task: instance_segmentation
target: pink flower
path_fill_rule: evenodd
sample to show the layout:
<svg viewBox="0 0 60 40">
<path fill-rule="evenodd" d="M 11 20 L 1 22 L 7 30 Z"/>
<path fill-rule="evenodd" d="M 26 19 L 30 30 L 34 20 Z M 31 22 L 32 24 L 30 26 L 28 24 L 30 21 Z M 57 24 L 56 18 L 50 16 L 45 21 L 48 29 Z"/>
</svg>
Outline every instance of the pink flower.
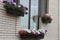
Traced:
<svg viewBox="0 0 60 40">
<path fill-rule="evenodd" d="M 35 31 L 35 34 L 38 35 L 38 33 L 39 32 Z"/>
<path fill-rule="evenodd" d="M 51 16 L 47 14 L 41 14 L 41 17 L 45 17 L 52 20 Z"/>
<path fill-rule="evenodd" d="M 24 30 L 21 30 L 20 29 L 19 34 L 25 34 L 28 33 Z"/>
<path fill-rule="evenodd" d="M 31 30 L 31 34 L 35 34 L 35 31 L 33 30 Z"/>
<path fill-rule="evenodd" d="M 45 14 L 41 14 L 41 16 L 49 17 L 49 16 Z"/>
</svg>

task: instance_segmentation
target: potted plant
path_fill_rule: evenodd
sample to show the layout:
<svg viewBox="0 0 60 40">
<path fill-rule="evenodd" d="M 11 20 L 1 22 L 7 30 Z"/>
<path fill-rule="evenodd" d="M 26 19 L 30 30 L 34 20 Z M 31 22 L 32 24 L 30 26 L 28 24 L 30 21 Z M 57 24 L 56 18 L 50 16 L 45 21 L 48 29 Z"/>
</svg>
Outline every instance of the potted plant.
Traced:
<svg viewBox="0 0 60 40">
<path fill-rule="evenodd" d="M 46 14 L 41 14 L 41 19 L 43 23 L 48 24 L 46 23 L 51 23 L 52 19 L 50 15 Z"/>
<path fill-rule="evenodd" d="M 21 5 L 16 6 L 16 3 L 12 2 L 4 1 L 2 2 L 5 3 L 4 7 L 6 10 L 7 14 L 10 14 L 16 16 L 25 16 L 23 15 L 28 13 L 26 12 L 28 9 L 29 8 L 22 6 L 24 5 L 19 4 Z"/>
</svg>

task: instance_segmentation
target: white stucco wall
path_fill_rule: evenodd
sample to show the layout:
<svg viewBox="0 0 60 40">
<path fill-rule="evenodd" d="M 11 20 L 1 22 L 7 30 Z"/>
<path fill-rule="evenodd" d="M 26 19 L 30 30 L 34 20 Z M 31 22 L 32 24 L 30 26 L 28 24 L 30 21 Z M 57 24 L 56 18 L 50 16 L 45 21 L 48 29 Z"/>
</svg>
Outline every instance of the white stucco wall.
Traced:
<svg viewBox="0 0 60 40">
<path fill-rule="evenodd" d="M 52 23 L 50 24 L 46 24 L 40 23 L 41 27 L 42 28 L 47 29 L 47 34 L 46 34 L 44 39 L 42 40 L 60 40 L 59 37 L 60 39 L 59 34 L 59 29 L 60 31 L 59 26 L 59 22 L 60 24 L 59 19 L 59 12 L 58 11 L 59 7 L 58 9 L 59 4 L 57 3 L 60 1 L 56 0 L 49 0 L 49 13 L 53 18 Z"/>
<path fill-rule="evenodd" d="M 18 16 L 18 18 L 14 17 L 13 17 L 6 15 L 6 12 L 4 10 L 6 9 L 3 8 L 3 4 L 4 3 L 0 2 L 0 40 L 20 40 L 18 38 L 15 34 L 15 25 L 18 25 L 16 27 L 16 32 L 17 34 L 19 29 L 20 31 L 20 26 L 19 28 L 20 24 L 20 20 Z M 47 29 L 48 32 L 47 33 L 45 36 L 46 37 L 42 40 L 60 40 L 60 30 L 59 32 L 60 28 L 59 26 L 60 26 L 59 23 L 60 25 L 60 20 L 59 22 L 60 18 L 60 15 L 59 17 L 60 14 L 59 14 L 60 12 L 58 12 L 60 11 L 60 9 L 60 8 L 57 7 L 59 7 L 60 5 L 60 3 L 59 4 L 58 6 L 58 3 L 60 0 L 58 1 L 59 0 L 49 0 L 49 13 L 53 18 L 53 19 L 52 23 L 47 25 L 42 23 L 41 21 L 40 24 L 41 28 Z M 17 20 L 17 24 L 16 23 Z M 35 39 L 34 38 L 34 40 L 35 40 Z M 3 9 L 3 10 L 2 10 L 2 9 Z M 59 11 L 58 10 L 58 9 L 59 10 Z"/>
</svg>

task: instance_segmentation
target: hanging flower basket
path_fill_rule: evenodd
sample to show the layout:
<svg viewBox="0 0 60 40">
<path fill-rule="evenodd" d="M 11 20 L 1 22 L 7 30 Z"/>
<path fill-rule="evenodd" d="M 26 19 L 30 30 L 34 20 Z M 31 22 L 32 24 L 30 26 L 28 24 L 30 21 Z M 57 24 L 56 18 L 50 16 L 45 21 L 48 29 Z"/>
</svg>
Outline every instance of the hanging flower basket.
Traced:
<svg viewBox="0 0 60 40">
<path fill-rule="evenodd" d="M 26 39 L 27 38 L 31 38 L 29 39 L 34 38 L 32 39 L 38 38 L 43 39 L 46 32 L 44 29 L 44 32 L 35 30 L 20 30 L 19 32 L 20 38 Z"/>
<path fill-rule="evenodd" d="M 16 16 L 25 16 L 23 15 L 28 13 L 26 12 L 28 9 L 28 8 L 23 6 L 23 5 L 20 4 L 20 6 L 19 4 L 17 8 L 16 3 L 5 1 L 2 2 L 5 3 L 4 7 L 6 10 L 7 14 L 10 14 Z"/>
<path fill-rule="evenodd" d="M 46 14 L 41 14 L 41 19 L 43 23 L 48 24 L 46 23 L 51 23 L 52 19 L 50 15 Z"/>
</svg>

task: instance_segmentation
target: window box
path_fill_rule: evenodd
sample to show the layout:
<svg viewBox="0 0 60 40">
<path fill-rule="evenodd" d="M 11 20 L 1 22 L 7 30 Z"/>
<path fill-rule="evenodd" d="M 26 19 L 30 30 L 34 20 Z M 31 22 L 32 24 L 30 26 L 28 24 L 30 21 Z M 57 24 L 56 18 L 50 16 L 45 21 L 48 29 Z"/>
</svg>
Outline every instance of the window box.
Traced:
<svg viewBox="0 0 60 40">
<path fill-rule="evenodd" d="M 19 32 L 20 38 L 25 39 L 25 38 L 29 38 L 31 39 L 34 38 L 32 39 L 38 38 L 43 39 L 46 32 L 44 29 L 44 32 L 36 30 L 20 30 Z"/>
<path fill-rule="evenodd" d="M 26 12 L 27 8 L 26 7 L 22 7 L 24 6 L 20 4 L 17 8 L 16 4 L 15 4 L 11 2 L 3 1 L 3 3 L 5 3 L 4 7 L 6 10 L 7 14 L 13 15 L 16 16 L 25 16 L 23 15 L 27 13 Z"/>
</svg>

